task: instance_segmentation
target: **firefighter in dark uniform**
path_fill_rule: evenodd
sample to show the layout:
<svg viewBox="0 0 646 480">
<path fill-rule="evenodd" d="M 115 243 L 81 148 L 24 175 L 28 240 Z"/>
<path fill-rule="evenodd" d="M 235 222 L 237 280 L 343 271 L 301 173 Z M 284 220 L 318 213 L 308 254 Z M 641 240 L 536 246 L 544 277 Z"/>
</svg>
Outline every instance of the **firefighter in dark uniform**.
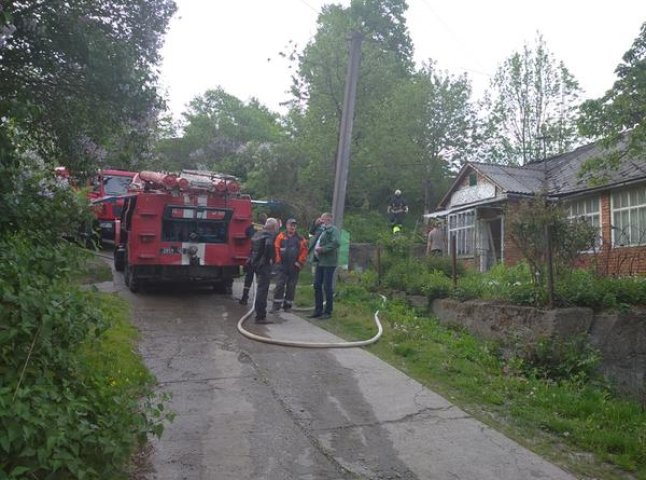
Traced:
<svg viewBox="0 0 646 480">
<path fill-rule="evenodd" d="M 296 286 L 300 270 L 306 264 L 308 251 L 307 244 L 307 240 L 296 232 L 296 220 L 291 218 L 286 221 L 286 231 L 278 233 L 274 243 L 275 249 L 275 262 L 278 267 L 278 275 L 273 297 L 273 304 L 271 312 L 275 313 L 279 311 L 281 307 L 286 311 L 291 310 L 294 299 Z"/>
<path fill-rule="evenodd" d="M 404 217 L 408 211 L 408 207 L 406 202 L 402 195 L 403 194 L 398 188 L 394 193 L 390 200 L 387 210 L 393 233 L 399 232 L 401 229 Z"/>
<path fill-rule="evenodd" d="M 279 228 L 279 222 L 274 218 L 268 218 L 264 226 L 262 231 L 255 233 L 251 240 L 252 246 L 251 263 L 257 282 L 254 306 L 255 314 L 255 321 L 260 324 L 271 323 L 267 318 L 267 300 L 275 254 L 274 247 L 274 240 Z"/>
<path fill-rule="evenodd" d="M 247 305 L 248 302 L 250 289 L 253 282 L 254 275 L 254 271 L 251 265 L 251 253 L 244 267 L 245 277 L 244 276 L 243 294 L 239 301 L 240 304 Z M 261 213 L 258 217 L 259 224 L 254 223 L 248 226 L 244 234 L 249 238 L 252 238 L 255 233 L 262 230 L 267 219 L 267 215 L 265 213 Z"/>
</svg>

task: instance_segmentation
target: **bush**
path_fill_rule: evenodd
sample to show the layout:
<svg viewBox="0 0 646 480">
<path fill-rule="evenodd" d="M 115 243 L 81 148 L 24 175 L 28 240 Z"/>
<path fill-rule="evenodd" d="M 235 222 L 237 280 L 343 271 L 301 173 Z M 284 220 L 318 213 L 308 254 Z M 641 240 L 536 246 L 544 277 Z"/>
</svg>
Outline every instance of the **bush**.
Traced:
<svg viewBox="0 0 646 480">
<path fill-rule="evenodd" d="M 460 279 L 458 288 L 454 294 L 461 301 L 477 298 L 488 300 L 506 302 L 521 305 L 541 305 L 545 303 L 546 294 L 543 288 L 533 284 L 529 266 L 525 263 L 520 263 L 512 267 L 506 267 L 500 264 L 484 274 L 472 272 Z"/>
<path fill-rule="evenodd" d="M 438 271 L 442 272 L 446 276 L 451 278 L 453 274 L 452 259 L 448 256 L 435 256 L 431 255 L 426 257 L 426 265 L 429 272 Z M 458 277 L 464 276 L 465 272 L 465 266 L 460 262 L 456 262 L 456 273 Z"/>
<path fill-rule="evenodd" d="M 524 373 L 529 376 L 557 381 L 574 381 L 586 383 L 598 376 L 598 368 L 601 357 L 599 352 L 591 346 L 588 339 L 584 336 L 574 338 L 564 339 L 542 339 L 532 344 L 524 345 L 524 350 L 521 354 L 523 360 L 522 364 Z"/>
<path fill-rule="evenodd" d="M 382 280 L 382 285 L 386 287 L 402 291 L 411 294 L 423 294 L 426 282 L 427 274 L 426 268 L 424 264 L 413 260 L 407 260 L 393 264 L 385 273 Z"/>
<path fill-rule="evenodd" d="M 646 279 L 638 277 L 626 277 L 622 278 L 606 277 L 601 277 L 590 271 L 578 269 L 570 272 L 559 279 L 555 289 L 560 303 L 564 305 L 574 305 L 592 308 L 596 310 L 618 308 L 622 306 L 646 304 Z"/>
<path fill-rule="evenodd" d="M 0 168 L 0 174 L 5 182 L 11 184 L 12 188 L 0 192 L 0 204 L 4 206 L 0 219 L 0 236 L 20 232 L 44 244 L 50 244 L 58 241 L 64 237 L 78 238 L 93 221 L 88 202 L 84 192 L 74 190 L 67 185 L 56 181 L 54 172 L 37 160 L 26 158 L 21 161 L 18 169 Z"/>
<path fill-rule="evenodd" d="M 376 232 L 384 233 L 389 231 L 387 220 L 384 215 L 373 211 L 349 213 L 344 217 L 344 229 L 350 232 L 351 236 L 351 241 L 355 243 L 368 243 L 375 244 L 379 241 L 379 236 Z"/>
<path fill-rule="evenodd" d="M 428 297 L 429 301 L 449 297 L 453 288 L 452 280 L 440 271 L 434 271 L 424 276 L 424 283 L 422 287 L 422 292 Z"/>
<path fill-rule="evenodd" d="M 124 469 L 137 443 L 151 433 L 160 433 L 162 417 L 152 404 L 153 397 L 140 386 L 150 381 L 143 372 L 133 376 L 131 384 L 120 384 L 123 380 L 114 378 L 114 370 L 125 360 L 106 347 L 106 339 L 113 325 L 113 302 L 107 302 L 94 291 L 80 288 L 69 281 L 71 273 L 83 258 L 78 247 L 68 244 L 44 246 L 33 243 L 21 235 L 11 235 L 0 242 L 0 421 L 0 477 L 44 479 L 93 478 L 113 478 Z M 141 408 L 139 399 L 143 394 L 149 405 Z"/>
<path fill-rule="evenodd" d="M 586 270 L 578 269 L 571 271 L 565 275 L 561 276 L 555 286 L 555 292 L 561 305 L 567 305 L 585 306 L 596 309 L 601 308 L 601 301 L 605 292 L 600 292 L 597 288 L 600 282 L 597 282 L 593 273 Z"/>
<path fill-rule="evenodd" d="M 460 301 L 466 301 L 478 298 L 482 298 L 484 289 L 483 283 L 481 275 L 473 272 L 467 274 L 459 280 L 457 288 L 454 289 L 452 293 L 452 297 Z"/>
<path fill-rule="evenodd" d="M 599 290 L 613 296 L 616 300 L 616 304 L 641 305 L 646 305 L 646 278 L 642 277 L 626 277 L 620 278 L 602 277 L 597 280 L 599 286 Z"/>
</svg>

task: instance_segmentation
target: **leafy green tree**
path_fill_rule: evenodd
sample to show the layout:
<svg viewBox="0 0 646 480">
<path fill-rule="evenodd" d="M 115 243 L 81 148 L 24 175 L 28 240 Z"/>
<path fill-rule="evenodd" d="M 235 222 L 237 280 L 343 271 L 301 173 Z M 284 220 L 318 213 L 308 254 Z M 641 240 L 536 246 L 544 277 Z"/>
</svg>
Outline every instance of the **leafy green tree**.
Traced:
<svg viewBox="0 0 646 480">
<path fill-rule="evenodd" d="M 4 2 L 0 24 L 0 141 L 4 149 L 15 151 L 34 150 L 49 161 L 63 164 L 80 173 L 97 163 L 126 166 L 144 152 L 148 133 L 162 104 L 155 90 L 156 74 L 154 67 L 158 60 L 162 38 L 175 7 L 173 0 L 70 0 L 26 1 L 10 0 Z"/>
<path fill-rule="evenodd" d="M 218 88 L 214 90 L 209 90 L 191 101 L 188 110 L 184 115 L 186 123 L 183 137 L 168 145 L 173 147 L 175 152 L 181 154 L 184 158 L 176 158 L 172 161 L 180 167 L 200 167 L 224 172 L 245 178 L 250 169 L 254 168 L 253 155 L 258 148 L 265 148 L 280 140 L 283 133 L 278 114 L 274 113 L 254 99 L 246 103 Z M 171 156 L 170 149 L 165 152 Z"/>
<path fill-rule="evenodd" d="M 641 27 L 640 32 L 630 48 L 622 57 L 622 61 L 615 70 L 617 78 L 612 88 L 607 91 L 602 98 L 585 101 L 581 108 L 581 116 L 579 120 L 580 131 L 585 136 L 595 138 L 603 138 L 606 146 L 611 147 L 616 145 L 624 138 L 623 133 L 628 130 L 631 132 L 627 139 L 626 145 L 601 158 L 595 159 L 585 168 L 591 168 L 599 171 L 605 167 L 613 167 L 625 154 L 640 155 L 644 153 L 646 144 L 646 82 L 646 21 Z"/>
<path fill-rule="evenodd" d="M 557 62 L 539 33 L 533 49 L 525 45 L 522 52 L 515 52 L 500 66 L 491 84 L 491 91 L 486 95 L 484 103 L 485 118 L 481 134 L 484 138 L 483 147 L 479 153 L 485 160 L 496 163 L 523 164 L 546 155 L 558 154 L 570 150 L 577 141 L 576 112 L 580 90 L 577 82 L 562 62 Z"/>
<path fill-rule="evenodd" d="M 353 165 L 359 153 L 366 147 L 365 140 L 373 123 L 373 118 L 379 115 L 383 108 L 383 103 L 403 79 L 410 78 L 412 71 L 412 45 L 404 20 L 407 4 L 404 0 L 380 1 L 354 0 L 348 9 L 337 5 L 327 5 L 319 16 L 317 33 L 298 58 L 298 67 L 292 90 L 295 98 L 292 107 L 303 117 L 295 123 L 298 127 L 295 137 L 299 150 L 308 160 L 300 179 L 309 185 L 311 197 L 319 205 L 330 205 L 332 198 L 338 138 L 349 49 L 349 35 L 354 31 L 361 33 L 363 37 L 360 68 L 357 90 L 352 146 Z M 364 195 L 353 193 L 353 173 L 351 172 L 348 202 L 370 207 Z"/>
<path fill-rule="evenodd" d="M 471 140 L 475 123 L 475 113 L 470 101 L 471 86 L 466 76 L 455 77 L 436 69 L 432 60 L 408 80 L 403 80 L 384 102 L 378 114 L 374 116 L 366 135 L 365 148 L 357 153 L 352 185 L 354 194 L 363 188 L 370 205 L 383 207 L 385 197 L 392 193 L 393 188 L 405 189 L 407 198 L 423 200 L 424 211 L 431 210 L 447 187 L 451 168 L 459 166 L 471 149 Z"/>
</svg>

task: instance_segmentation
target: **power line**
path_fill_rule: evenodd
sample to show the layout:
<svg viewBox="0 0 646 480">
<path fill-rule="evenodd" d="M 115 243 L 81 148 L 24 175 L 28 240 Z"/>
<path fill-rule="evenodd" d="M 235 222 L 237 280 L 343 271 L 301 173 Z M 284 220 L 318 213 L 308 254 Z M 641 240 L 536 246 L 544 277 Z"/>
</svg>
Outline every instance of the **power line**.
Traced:
<svg viewBox="0 0 646 480">
<path fill-rule="evenodd" d="M 465 68 L 464 70 L 485 75 L 489 77 L 491 76 L 484 72 L 485 68 L 479 61 L 476 54 L 471 49 L 453 29 L 437 12 L 430 4 L 427 0 L 421 0 L 422 2 L 436 19 L 442 24 L 447 31 L 457 42 L 464 51 L 477 63 L 479 70 L 473 69 L 469 69 Z"/>
<path fill-rule="evenodd" d="M 307 2 L 308 1 L 302 0 L 298 0 L 309 8 L 316 13 L 319 13 L 319 10 L 314 7 Z"/>
</svg>

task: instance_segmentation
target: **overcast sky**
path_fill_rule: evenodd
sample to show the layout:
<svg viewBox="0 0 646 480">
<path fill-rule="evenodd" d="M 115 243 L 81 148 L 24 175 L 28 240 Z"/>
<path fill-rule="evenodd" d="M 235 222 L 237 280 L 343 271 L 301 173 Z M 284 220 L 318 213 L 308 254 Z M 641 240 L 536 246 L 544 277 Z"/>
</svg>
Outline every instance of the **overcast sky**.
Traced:
<svg viewBox="0 0 646 480">
<path fill-rule="evenodd" d="M 646 21 L 646 0 L 592 1 L 588 0 L 408 0 L 407 24 L 414 46 L 415 61 L 419 63 L 433 57 L 439 68 L 455 74 L 467 72 L 477 94 L 482 94 L 498 67 L 512 52 L 521 50 L 525 42 L 533 46 L 537 31 L 542 33 L 548 48 L 570 71 L 580 83 L 587 98 L 600 97 L 615 81 L 614 69 L 637 36 L 642 23 Z M 301 0 L 176 0 L 178 10 L 170 25 L 163 51 L 162 81 L 173 115 L 178 118 L 192 98 L 218 86 L 245 102 L 254 96 L 273 111 L 283 112 L 279 104 L 289 98 L 290 74 L 289 63 L 278 55 L 292 40 L 302 49 L 316 32 L 316 20 L 322 5 L 330 3 L 349 5 L 349 1 Z"/>
</svg>

